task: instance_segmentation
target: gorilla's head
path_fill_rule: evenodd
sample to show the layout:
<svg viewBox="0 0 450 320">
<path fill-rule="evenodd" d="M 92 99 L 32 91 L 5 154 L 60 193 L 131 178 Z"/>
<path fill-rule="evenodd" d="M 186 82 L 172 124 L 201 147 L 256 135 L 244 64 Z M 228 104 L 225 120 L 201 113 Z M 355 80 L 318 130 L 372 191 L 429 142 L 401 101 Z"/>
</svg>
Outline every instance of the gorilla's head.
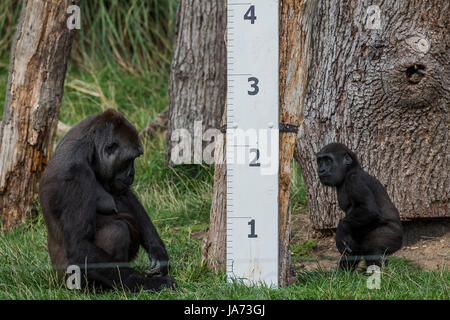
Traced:
<svg viewBox="0 0 450 320">
<path fill-rule="evenodd" d="M 349 170 L 360 165 L 359 164 L 356 155 L 344 145 L 339 143 L 330 143 L 321 149 L 316 156 L 318 169 L 318 175 L 322 184 L 329 186 L 338 186 L 342 184 L 345 179 L 346 175 Z"/>
<path fill-rule="evenodd" d="M 124 116 L 112 109 L 108 109 L 95 119 L 98 125 L 92 126 L 95 128 L 94 137 L 95 152 L 94 157 L 94 166 L 98 180 L 102 183 L 105 189 L 114 194 L 120 194 L 127 190 L 133 184 L 135 171 L 134 166 L 134 160 L 138 157 L 143 154 L 143 148 L 139 140 L 138 133 L 131 123 L 129 123 Z"/>
</svg>

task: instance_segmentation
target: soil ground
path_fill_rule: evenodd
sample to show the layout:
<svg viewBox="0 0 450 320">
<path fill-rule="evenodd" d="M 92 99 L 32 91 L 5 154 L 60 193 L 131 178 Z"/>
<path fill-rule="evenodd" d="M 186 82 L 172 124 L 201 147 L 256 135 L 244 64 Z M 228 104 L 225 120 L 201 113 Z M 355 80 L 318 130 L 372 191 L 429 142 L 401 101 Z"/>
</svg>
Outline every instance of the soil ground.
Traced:
<svg viewBox="0 0 450 320">
<path fill-rule="evenodd" d="M 321 269 L 325 271 L 336 268 L 340 255 L 335 245 L 333 232 L 325 235 L 313 231 L 308 213 L 300 213 L 292 216 L 292 236 L 291 243 L 297 244 L 308 240 L 312 240 L 317 244 L 305 255 L 298 256 L 294 253 L 292 259 L 296 270 L 303 270 L 308 271 L 316 269 Z M 440 270 L 444 268 L 448 269 L 450 266 L 450 232 L 442 236 L 433 238 L 423 239 L 412 245 L 404 247 L 395 253 L 394 256 L 408 259 L 413 264 L 425 270 Z"/>
</svg>

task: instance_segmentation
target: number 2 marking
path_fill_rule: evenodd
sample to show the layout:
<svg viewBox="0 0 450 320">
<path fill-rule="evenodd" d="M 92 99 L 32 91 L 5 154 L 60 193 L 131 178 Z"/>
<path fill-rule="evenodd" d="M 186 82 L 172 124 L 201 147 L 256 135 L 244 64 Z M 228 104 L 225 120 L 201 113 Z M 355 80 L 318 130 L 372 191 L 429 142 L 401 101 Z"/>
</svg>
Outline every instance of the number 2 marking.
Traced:
<svg viewBox="0 0 450 320">
<path fill-rule="evenodd" d="M 249 166 L 252 167 L 260 167 L 261 165 L 258 161 L 260 156 L 260 152 L 259 149 L 252 148 L 254 149 L 250 149 L 250 153 L 256 153 L 256 157 L 250 162 Z"/>
</svg>

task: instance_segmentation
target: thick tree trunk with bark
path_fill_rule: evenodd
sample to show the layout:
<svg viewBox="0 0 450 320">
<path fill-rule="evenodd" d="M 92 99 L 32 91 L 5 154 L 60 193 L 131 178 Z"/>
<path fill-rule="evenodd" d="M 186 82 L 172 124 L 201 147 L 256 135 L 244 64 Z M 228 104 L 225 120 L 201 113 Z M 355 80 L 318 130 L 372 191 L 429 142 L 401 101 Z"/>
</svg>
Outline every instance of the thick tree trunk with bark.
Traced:
<svg viewBox="0 0 450 320">
<path fill-rule="evenodd" d="M 306 74 L 308 58 L 307 40 L 311 31 L 311 11 L 313 7 L 313 2 L 290 0 L 281 0 L 280 5 L 280 122 L 291 125 L 298 126 L 300 122 L 300 113 L 302 102 L 306 87 Z M 214 187 L 209 230 L 203 244 L 203 260 L 208 262 L 216 271 L 225 270 L 226 248 L 226 182 L 225 143 L 216 149 L 216 162 L 219 158 L 223 164 L 215 164 Z M 290 254 L 289 250 L 290 228 L 289 190 L 291 170 L 291 161 L 293 156 L 296 137 L 295 133 L 280 132 L 279 185 L 279 239 L 280 243 L 279 250 L 280 263 L 279 270 L 279 285 L 288 285 L 292 280 L 290 276 Z"/>
<path fill-rule="evenodd" d="M 280 2 L 280 119 L 280 123 L 299 126 L 302 103 L 306 90 L 309 55 L 308 47 L 311 30 L 311 17 L 314 1 L 285 0 Z M 291 228 L 290 227 L 290 187 L 291 167 L 296 141 L 296 133 L 280 132 L 279 181 L 279 279 L 280 285 L 287 285 L 292 281 L 290 277 L 290 253 L 289 249 Z"/>
<path fill-rule="evenodd" d="M 207 263 L 210 268 L 217 272 L 225 270 L 226 262 L 226 209 L 227 187 L 227 183 L 226 179 L 227 175 L 226 160 L 226 134 L 223 134 L 223 138 L 216 144 L 214 154 L 214 184 L 210 212 L 210 225 L 202 245 L 202 263 Z M 226 109 L 222 119 L 222 124 L 225 125 L 226 121 Z"/>
<path fill-rule="evenodd" d="M 0 215 L 3 228 L 10 229 L 19 224 L 29 210 L 31 201 L 36 189 L 36 184 L 49 159 L 58 122 L 59 109 L 62 97 L 67 61 L 72 43 L 73 31 L 68 30 L 67 21 L 69 16 L 66 12 L 69 5 L 77 4 L 78 1 L 63 0 L 59 1 L 32 1 L 24 0 L 21 17 L 17 29 L 11 59 L 11 63 L 3 119 L 0 128 Z"/>
<path fill-rule="evenodd" d="M 202 121 L 203 132 L 211 128 L 218 128 L 219 126 L 225 103 L 226 87 L 226 51 L 223 39 L 226 21 L 225 3 L 221 0 L 180 0 L 177 15 L 176 32 L 172 62 L 169 95 L 170 99 L 166 149 L 166 160 L 173 164 L 171 160 L 172 148 L 179 142 L 171 140 L 173 132 L 179 129 L 187 129 L 193 138 L 194 128 L 195 121 Z M 192 145 L 191 150 L 195 150 Z"/>
<path fill-rule="evenodd" d="M 298 137 L 296 157 L 299 161 L 307 188 L 313 226 L 318 229 L 335 228 L 343 213 L 338 207 L 335 190 L 320 185 L 316 172 L 315 153 L 329 142 L 342 142 L 357 153 L 364 169 L 379 179 L 386 187 L 389 194 L 404 220 L 418 218 L 449 217 L 450 181 L 450 127 L 449 104 L 450 95 L 449 40 L 450 4 L 448 0 L 423 1 L 419 0 L 363 1 L 319 1 L 313 12 L 313 34 L 309 41 L 312 58 L 309 70 L 307 92 L 302 114 L 303 121 Z M 367 8 L 373 4 L 379 4 L 380 28 L 376 30 L 376 11 Z"/>
</svg>

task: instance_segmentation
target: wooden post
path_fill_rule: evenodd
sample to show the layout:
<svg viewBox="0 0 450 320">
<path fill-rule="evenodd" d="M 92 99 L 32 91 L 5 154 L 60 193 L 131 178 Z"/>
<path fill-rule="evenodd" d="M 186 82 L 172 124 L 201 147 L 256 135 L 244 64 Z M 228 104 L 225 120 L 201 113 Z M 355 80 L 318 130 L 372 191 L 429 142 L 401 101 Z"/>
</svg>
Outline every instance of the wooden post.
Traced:
<svg viewBox="0 0 450 320">
<path fill-rule="evenodd" d="M 223 134 L 223 138 L 216 144 L 214 158 L 215 165 L 213 194 L 212 199 L 210 213 L 210 226 L 203 241 L 202 250 L 202 262 L 207 263 L 210 268 L 217 272 L 224 271 L 226 264 L 226 195 L 227 188 L 226 179 L 227 175 L 226 160 L 226 134 Z M 226 123 L 226 108 L 222 119 L 222 123 Z"/>
<path fill-rule="evenodd" d="M 308 42 L 306 40 L 310 32 L 310 16 L 314 1 L 280 0 L 280 122 L 298 127 L 300 123 L 300 112 L 307 81 Z M 296 139 L 296 133 L 280 132 L 279 183 L 279 234 L 280 244 L 279 255 L 280 259 L 279 274 L 280 285 L 286 285 L 290 283 L 290 255 L 289 250 L 290 228 L 289 192 L 291 163 L 293 156 Z M 203 244 L 203 259 L 208 262 L 213 269 L 217 271 L 225 269 L 226 219 L 226 164 L 215 166 L 215 173 L 213 197 L 210 222 L 210 228 Z M 225 145 L 218 147 L 221 152 L 219 157 L 224 157 Z"/>
<path fill-rule="evenodd" d="M 226 268 L 226 197 L 227 188 L 226 179 L 227 175 L 226 160 L 226 134 L 223 134 L 223 138 L 219 140 L 215 147 L 214 156 L 215 169 L 214 174 L 214 183 L 212 199 L 210 211 L 210 226 L 203 240 L 202 247 L 202 263 L 206 263 L 210 268 L 216 272 L 224 271 Z M 227 113 L 226 100 L 226 82 L 225 85 L 225 93 L 224 110 L 221 122 L 221 126 L 226 126 Z M 217 36 L 217 40 L 223 38 L 226 47 L 227 41 L 226 25 Z M 226 55 L 217 63 L 223 63 L 226 67 Z M 225 12 L 227 12 L 227 2 L 225 2 Z"/>
<path fill-rule="evenodd" d="M 300 115 L 307 82 L 309 44 L 311 13 L 314 1 L 281 0 L 280 5 L 280 123 L 298 127 L 300 123 Z M 279 285 L 287 285 L 294 280 L 290 278 L 290 253 L 289 249 L 290 233 L 290 218 L 291 214 L 289 204 L 291 168 L 297 134 L 290 132 L 280 132 L 279 186 Z"/>
<path fill-rule="evenodd" d="M 49 159 L 53 147 L 53 143 L 58 121 L 59 110 L 63 92 L 67 62 L 72 45 L 73 31 L 69 30 L 67 23 L 69 16 L 67 12 L 68 7 L 79 2 L 70 0 L 48 1 L 32 1 L 24 0 L 20 19 L 18 25 L 13 46 L 3 119 L 0 126 L 0 216 L 2 228 L 10 229 L 21 223 L 29 210 L 31 201 L 36 189 L 36 184 Z"/>
</svg>

